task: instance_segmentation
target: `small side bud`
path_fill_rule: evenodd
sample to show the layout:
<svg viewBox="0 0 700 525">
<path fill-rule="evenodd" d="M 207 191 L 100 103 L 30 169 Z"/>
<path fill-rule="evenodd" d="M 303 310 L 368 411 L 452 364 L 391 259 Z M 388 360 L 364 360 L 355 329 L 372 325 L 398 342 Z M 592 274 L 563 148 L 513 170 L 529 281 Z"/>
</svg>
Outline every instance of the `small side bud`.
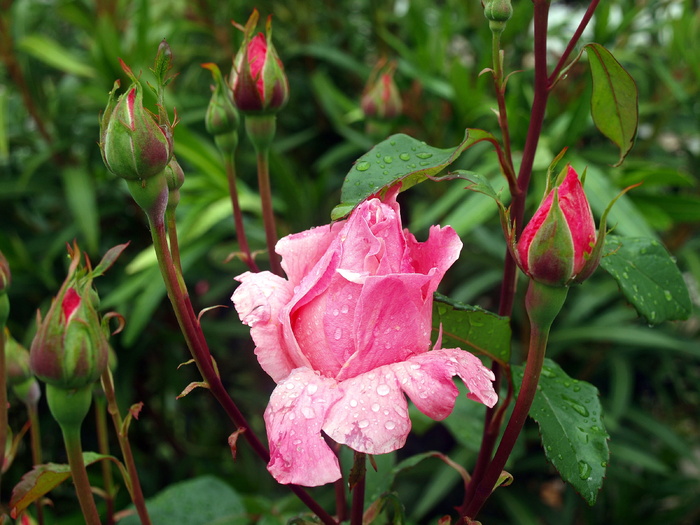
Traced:
<svg viewBox="0 0 700 525">
<path fill-rule="evenodd" d="M 385 61 L 381 61 L 375 68 L 371 74 L 365 87 L 361 100 L 361 107 L 365 115 L 370 118 L 375 118 L 381 120 L 393 119 L 401 114 L 403 107 L 400 93 L 394 79 L 394 75 L 396 67 L 394 63 L 385 66 Z"/>
<path fill-rule="evenodd" d="M 510 0 L 487 0 L 484 6 L 484 13 L 489 22 L 490 30 L 501 32 L 505 29 L 506 23 L 511 17 L 513 13 L 513 9 Z"/>
</svg>

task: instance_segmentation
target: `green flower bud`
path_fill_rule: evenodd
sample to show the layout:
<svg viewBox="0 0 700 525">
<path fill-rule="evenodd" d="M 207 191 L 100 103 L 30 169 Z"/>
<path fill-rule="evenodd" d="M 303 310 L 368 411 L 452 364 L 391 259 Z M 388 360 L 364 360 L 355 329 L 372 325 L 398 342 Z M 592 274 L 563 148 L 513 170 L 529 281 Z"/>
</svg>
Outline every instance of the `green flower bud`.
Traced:
<svg viewBox="0 0 700 525">
<path fill-rule="evenodd" d="M 76 245 L 72 254 L 72 260 L 67 277 L 44 318 L 37 314 L 38 328 L 30 349 L 30 361 L 31 369 L 39 379 L 59 389 L 75 389 L 84 387 L 98 380 L 108 363 L 108 342 L 96 309 L 97 305 L 96 294 L 92 287 L 92 274 L 84 269 L 77 270 L 82 255 Z"/>
<path fill-rule="evenodd" d="M 484 7 L 484 14 L 489 21 L 489 25 L 492 31 L 502 32 L 505 28 L 506 23 L 511 17 L 513 13 L 513 9 L 510 0 L 486 0 Z"/>
<path fill-rule="evenodd" d="M 0 294 L 5 292 L 9 287 L 11 283 L 11 274 L 8 261 L 7 260 L 0 250 Z"/>
<path fill-rule="evenodd" d="M 214 136 L 236 132 L 238 128 L 240 119 L 239 115 L 233 100 L 233 93 L 230 87 L 226 83 L 217 65 L 212 63 L 206 63 L 201 66 L 210 70 L 214 78 L 215 84 L 213 88 L 213 93 L 208 106 L 205 118 L 205 125 L 208 133 Z"/>
<path fill-rule="evenodd" d="M 6 377 L 8 386 L 13 387 L 24 382 L 33 377 L 29 362 L 29 351 L 17 342 L 11 335 L 7 329 L 5 329 L 5 339 Z"/>
<path fill-rule="evenodd" d="M 173 150 L 172 130 L 167 122 L 160 126 L 155 116 L 143 106 L 142 86 L 126 65 L 121 64 L 133 82 L 128 90 L 115 101 L 115 93 L 120 81 L 115 82 L 113 90 L 109 94 L 108 104 L 100 120 L 100 147 L 105 164 L 112 173 L 127 180 L 139 180 L 149 178 L 161 173 L 170 160 Z"/>
<path fill-rule="evenodd" d="M 183 170 L 174 156 L 173 156 L 170 162 L 164 171 L 169 193 L 168 198 L 167 209 L 175 209 L 179 203 L 180 199 L 180 189 L 184 183 L 185 177 Z"/>
</svg>

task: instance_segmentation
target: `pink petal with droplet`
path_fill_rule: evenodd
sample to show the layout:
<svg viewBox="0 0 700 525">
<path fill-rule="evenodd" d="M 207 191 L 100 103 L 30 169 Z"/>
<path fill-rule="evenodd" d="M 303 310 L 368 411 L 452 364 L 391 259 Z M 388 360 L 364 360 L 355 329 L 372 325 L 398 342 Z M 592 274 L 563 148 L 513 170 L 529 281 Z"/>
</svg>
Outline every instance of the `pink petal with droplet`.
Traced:
<svg viewBox="0 0 700 525">
<path fill-rule="evenodd" d="M 275 479 L 282 484 L 295 484 L 307 486 L 318 486 L 338 480 L 341 476 L 338 460 L 323 438 L 321 431 L 329 409 L 340 397 L 340 392 L 335 381 L 321 376 L 308 368 L 295 369 L 286 379 L 279 383 L 273 392 L 264 415 L 270 448 L 270 459 L 268 469 Z"/>
<path fill-rule="evenodd" d="M 279 315 L 282 308 L 288 303 L 292 296 L 292 286 L 285 279 L 266 271 L 257 273 L 247 272 L 235 278 L 240 284 L 231 298 L 242 322 L 251 327 L 251 335 L 256 345 L 255 353 L 262 368 L 276 381 L 283 379 L 294 369 L 308 362 L 296 351 L 290 352 L 280 332 Z"/>
<path fill-rule="evenodd" d="M 290 282 L 296 285 L 308 274 L 313 267 L 322 257 L 346 221 L 342 221 L 333 224 L 313 228 L 309 230 L 286 236 L 278 241 L 275 250 L 282 258 L 282 266 Z"/>
</svg>

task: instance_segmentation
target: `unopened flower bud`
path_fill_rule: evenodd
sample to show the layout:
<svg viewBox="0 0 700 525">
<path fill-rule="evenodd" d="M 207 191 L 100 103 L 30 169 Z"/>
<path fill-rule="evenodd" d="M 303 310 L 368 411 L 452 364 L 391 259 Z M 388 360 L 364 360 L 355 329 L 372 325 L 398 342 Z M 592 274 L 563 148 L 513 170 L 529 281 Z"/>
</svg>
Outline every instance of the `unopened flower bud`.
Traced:
<svg viewBox="0 0 700 525">
<path fill-rule="evenodd" d="M 590 207 L 576 172 L 572 167 L 568 166 L 564 177 L 560 184 L 549 192 L 528 224 L 523 231 L 517 244 L 517 257 L 519 265 L 524 272 L 534 280 L 552 286 L 567 286 L 573 282 L 581 282 L 592 274 L 599 262 L 599 250 L 593 255 L 596 244 L 596 228 Z"/>
<path fill-rule="evenodd" d="M 211 71 L 214 79 L 213 93 L 209 103 L 205 117 L 205 125 L 208 133 L 214 136 L 217 136 L 233 132 L 237 132 L 240 119 L 237 109 L 233 101 L 233 91 L 225 81 L 217 65 L 212 63 L 206 63 L 201 66 Z"/>
<path fill-rule="evenodd" d="M 182 168 L 175 157 L 174 155 L 165 169 L 164 173 L 168 188 L 168 198 L 167 209 L 175 209 L 179 203 L 180 199 L 180 189 L 184 183 L 185 177 L 184 172 Z"/>
<path fill-rule="evenodd" d="M 395 65 L 386 66 L 380 64 L 370 76 L 361 99 L 361 106 L 363 111 L 366 116 L 382 120 L 387 119 L 392 119 L 400 115 L 403 109 L 401 97 L 394 78 Z"/>
<path fill-rule="evenodd" d="M 24 382 L 33 376 L 29 363 L 29 351 L 17 342 L 6 329 L 4 334 L 5 340 L 6 377 L 8 386 L 13 387 Z M 0 337 L 4 336 L 0 334 Z"/>
<path fill-rule="evenodd" d="M 126 65 L 121 63 L 131 77 L 132 83 L 125 93 L 115 100 L 115 93 L 120 81 L 115 82 L 113 90 L 109 94 L 109 101 L 100 121 L 100 146 L 104 162 L 109 170 L 116 175 L 127 180 L 140 180 L 149 178 L 162 172 L 172 156 L 173 148 L 172 131 L 168 123 L 159 124 L 155 116 L 144 107 L 143 100 L 142 86 Z"/>
<path fill-rule="evenodd" d="M 486 0 L 484 7 L 484 13 L 489 22 L 490 29 L 500 33 L 505 29 L 506 23 L 511 17 L 513 13 L 513 9 L 510 0 Z"/>
<path fill-rule="evenodd" d="M 30 349 L 30 366 L 37 377 L 48 384 L 60 389 L 75 389 L 85 387 L 98 380 L 107 365 L 108 357 L 108 346 L 107 339 L 96 310 L 97 302 L 90 273 L 79 267 L 81 252 L 75 247 L 68 275 L 46 315 L 42 320 L 38 313 L 38 328 Z"/>
<path fill-rule="evenodd" d="M 283 65 L 272 42 L 272 33 L 271 16 L 267 20 L 265 34 L 259 33 L 253 36 L 259 17 L 258 11 L 254 10 L 246 24 L 242 29 L 244 33 L 244 40 L 242 45 L 234 59 L 230 82 L 233 92 L 234 101 L 239 110 L 245 113 L 275 113 L 287 103 L 289 96 L 289 86 Z"/>
</svg>

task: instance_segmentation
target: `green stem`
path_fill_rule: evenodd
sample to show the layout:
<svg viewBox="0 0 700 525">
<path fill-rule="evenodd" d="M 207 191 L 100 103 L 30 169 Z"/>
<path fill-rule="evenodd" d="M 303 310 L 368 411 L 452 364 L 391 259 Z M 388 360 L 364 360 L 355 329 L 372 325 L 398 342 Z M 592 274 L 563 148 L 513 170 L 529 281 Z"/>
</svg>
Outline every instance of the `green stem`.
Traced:
<svg viewBox="0 0 700 525">
<path fill-rule="evenodd" d="M 462 510 L 462 515 L 470 519 L 474 519 L 492 492 L 499 477 L 509 457 L 526 420 L 536 392 L 544 360 L 549 333 L 553 322 L 564 303 L 568 293 L 568 288 L 554 288 L 531 281 L 526 296 L 526 306 L 530 322 L 530 341 L 526 365 L 520 390 L 512 413 L 493 459 L 488 466 L 482 479 L 474 491 L 474 496 Z"/>
<path fill-rule="evenodd" d="M 80 429 L 81 425 L 61 425 L 62 432 L 72 476 L 83 515 L 87 525 L 100 525 L 99 515 L 93 498 L 87 473 L 83 459 Z"/>
<path fill-rule="evenodd" d="M 240 250 L 243 253 L 244 261 L 251 271 L 258 272 L 259 270 L 252 256 L 245 231 L 242 212 L 240 205 L 237 188 L 237 180 L 234 156 L 233 154 L 227 154 L 222 150 L 224 157 L 228 183 L 230 196 L 234 215 L 235 228 Z"/>
<path fill-rule="evenodd" d="M 263 216 L 263 220 L 266 236 L 267 247 L 270 260 L 271 271 L 277 275 L 283 275 L 279 257 L 275 251 L 275 246 L 277 242 L 277 238 L 274 214 L 273 210 L 271 189 L 269 173 L 269 149 L 266 148 L 257 154 L 258 176 L 258 182 L 261 199 Z"/>
<path fill-rule="evenodd" d="M 118 408 L 111 371 L 108 368 L 102 375 L 101 379 L 103 388 L 107 402 L 108 410 L 111 416 L 127 471 L 129 475 L 129 492 L 142 524 L 143 525 L 150 525 L 151 521 L 146 506 L 139 478 L 127 433 L 123 428 L 123 421 Z"/>
<path fill-rule="evenodd" d="M 40 424 L 38 414 L 38 407 L 36 402 L 26 404 L 31 425 L 30 428 L 30 434 L 32 461 L 33 465 L 38 465 L 42 464 L 42 456 L 41 439 Z M 40 498 L 35 502 L 38 525 L 43 525 L 44 521 L 42 500 Z"/>
<path fill-rule="evenodd" d="M 270 462 L 269 452 L 252 430 L 245 418 L 229 395 L 220 378 L 198 320 L 194 312 L 181 275 L 177 271 L 167 247 L 165 225 L 161 215 L 156 214 L 147 214 L 158 263 L 165 282 L 166 290 L 184 338 L 197 367 L 207 384 L 209 390 L 225 411 L 237 429 L 245 429 L 243 435 L 256 454 L 266 462 Z M 290 485 L 290 489 L 327 525 L 336 525 L 336 521 L 307 493 L 298 486 Z"/>
<path fill-rule="evenodd" d="M 106 400 L 101 394 L 97 394 L 95 398 L 95 414 L 98 445 L 99 452 L 104 455 L 110 454 L 108 433 L 106 415 Z M 106 506 L 106 514 L 105 519 L 106 525 L 112 525 L 115 523 L 114 518 L 114 485 L 111 467 L 111 463 L 107 461 L 102 461 L 101 463 Z"/>
<path fill-rule="evenodd" d="M 6 364 L 5 345 L 5 331 L 4 329 L 5 321 L 0 319 L 0 467 L 4 464 L 5 452 L 5 448 L 7 437 L 8 422 L 7 399 Z M 7 300 L 7 295 L 3 292 L 0 296 L 0 301 Z M 2 477 L 2 473 L 0 468 L 0 482 Z"/>
</svg>

